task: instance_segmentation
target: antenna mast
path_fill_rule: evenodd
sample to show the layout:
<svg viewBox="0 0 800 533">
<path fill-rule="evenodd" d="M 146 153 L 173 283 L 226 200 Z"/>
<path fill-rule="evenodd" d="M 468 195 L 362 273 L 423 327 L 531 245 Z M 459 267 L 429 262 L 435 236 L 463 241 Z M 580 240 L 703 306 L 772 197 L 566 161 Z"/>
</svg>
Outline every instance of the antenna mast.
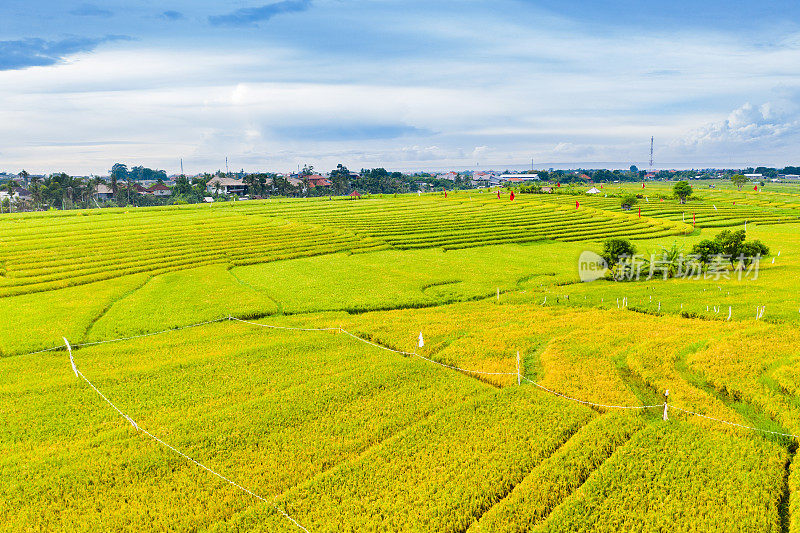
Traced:
<svg viewBox="0 0 800 533">
<path fill-rule="evenodd" d="M 654 138 L 652 135 L 651 138 L 650 156 L 649 165 L 649 172 L 653 174 L 653 166 L 654 162 L 653 158 L 654 150 Z"/>
</svg>

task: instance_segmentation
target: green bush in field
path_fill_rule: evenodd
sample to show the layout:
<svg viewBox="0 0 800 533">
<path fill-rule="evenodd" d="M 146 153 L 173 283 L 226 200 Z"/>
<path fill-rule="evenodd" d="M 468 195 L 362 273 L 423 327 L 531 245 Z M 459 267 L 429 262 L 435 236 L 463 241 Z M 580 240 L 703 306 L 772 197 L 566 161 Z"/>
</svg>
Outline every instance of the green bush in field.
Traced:
<svg viewBox="0 0 800 533">
<path fill-rule="evenodd" d="M 635 205 L 638 201 L 637 195 L 633 194 L 626 194 L 622 196 L 621 202 L 621 206 L 631 206 Z"/>
<path fill-rule="evenodd" d="M 630 257 L 636 253 L 636 248 L 628 239 L 620 238 L 612 238 L 604 241 L 601 255 L 610 269 L 617 265 L 621 258 Z"/>
<path fill-rule="evenodd" d="M 696 244 L 691 250 L 691 254 L 699 256 L 700 261 L 705 264 L 709 263 L 715 258 L 721 255 L 727 256 L 732 264 L 738 262 L 742 257 L 746 262 L 757 256 L 765 256 L 769 255 L 769 248 L 760 241 L 756 239 L 745 243 L 746 235 L 745 230 L 738 230 L 733 232 L 729 230 L 724 230 L 718 234 L 711 240 L 706 239 Z"/>
<path fill-rule="evenodd" d="M 687 181 L 678 181 L 673 187 L 673 193 L 676 198 L 678 198 L 681 204 L 684 204 L 688 198 L 692 195 L 693 190 Z"/>
</svg>

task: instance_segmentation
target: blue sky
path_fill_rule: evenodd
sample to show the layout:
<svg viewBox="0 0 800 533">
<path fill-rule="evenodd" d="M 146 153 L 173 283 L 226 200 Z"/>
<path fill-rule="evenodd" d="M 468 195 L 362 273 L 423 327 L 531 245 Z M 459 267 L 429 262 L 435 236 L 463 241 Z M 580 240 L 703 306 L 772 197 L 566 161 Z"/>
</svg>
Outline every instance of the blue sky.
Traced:
<svg viewBox="0 0 800 533">
<path fill-rule="evenodd" d="M 350 167 L 425 168 L 502 168 L 516 164 L 556 165 L 647 164 L 650 135 L 656 137 L 656 165 L 661 168 L 800 163 L 800 7 L 794 2 L 686 2 L 514 0 L 479 1 L 353 0 L 74 2 L 4 0 L 0 9 L 0 170 L 57 171 L 104 173 L 116 160 L 176 171 L 182 157 L 188 172 L 221 168 L 227 155 L 233 168 L 288 170 L 307 163 L 326 170 L 341 162 Z"/>
</svg>

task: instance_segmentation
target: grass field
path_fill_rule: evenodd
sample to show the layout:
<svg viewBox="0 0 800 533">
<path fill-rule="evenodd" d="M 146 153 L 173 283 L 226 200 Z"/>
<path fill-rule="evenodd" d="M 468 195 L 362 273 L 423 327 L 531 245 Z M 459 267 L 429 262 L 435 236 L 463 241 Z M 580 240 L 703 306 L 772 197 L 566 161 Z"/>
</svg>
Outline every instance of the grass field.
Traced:
<svg viewBox="0 0 800 533">
<path fill-rule="evenodd" d="M 668 197 L 670 184 L 606 184 L 600 196 L 518 194 L 516 200 L 476 191 L 439 195 L 252 201 L 213 205 L 14 214 L 0 217 L 0 416 L 0 520 L 8 531 L 120 531 L 125 530 L 300 531 L 278 508 L 309 531 L 800 531 L 800 476 L 795 460 L 800 410 L 800 187 L 770 184 L 758 193 L 719 183 L 701 183 L 685 207 Z M 644 253 L 677 243 L 685 251 L 723 229 L 745 228 L 771 248 L 755 279 L 653 280 L 580 283 L 577 265 L 582 250 L 600 251 L 604 238 L 626 236 Z M 62 338 L 70 340 L 77 369 L 144 432 L 134 427 L 73 371 Z M 621 191 L 646 195 L 631 213 L 618 208 Z M 232 485 L 151 438 L 149 433 L 240 486 Z M 669 389 L 669 420 L 662 419 L 665 390 Z"/>
</svg>

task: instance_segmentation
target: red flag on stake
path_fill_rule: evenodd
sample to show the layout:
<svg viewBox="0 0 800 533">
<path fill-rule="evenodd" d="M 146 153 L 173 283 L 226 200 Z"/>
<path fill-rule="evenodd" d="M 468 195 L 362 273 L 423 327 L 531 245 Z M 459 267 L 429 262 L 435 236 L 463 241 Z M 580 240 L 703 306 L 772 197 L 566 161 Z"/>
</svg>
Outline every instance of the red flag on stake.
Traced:
<svg viewBox="0 0 800 533">
<path fill-rule="evenodd" d="M 697 225 L 696 224 L 696 213 L 693 213 L 693 226 Z"/>
<path fill-rule="evenodd" d="M 736 204 L 735 200 L 733 203 L 734 207 Z"/>
<path fill-rule="evenodd" d="M 513 201 L 515 199 L 515 195 L 513 191 L 511 191 L 510 196 L 510 200 Z"/>
<path fill-rule="evenodd" d="M 578 209 L 580 205 L 578 201 L 576 201 L 576 209 Z"/>
<path fill-rule="evenodd" d="M 758 185 L 754 186 L 754 191 L 758 192 L 756 191 L 758 191 L 758 186 L 756 186 Z"/>
<path fill-rule="evenodd" d="M 641 206 L 638 210 L 638 217 L 641 218 Z"/>
<path fill-rule="evenodd" d="M 665 200 L 662 198 L 659 200 L 662 202 Z"/>
<path fill-rule="evenodd" d="M 560 187 L 560 182 L 557 182 L 557 187 Z"/>
<path fill-rule="evenodd" d="M 645 188 L 645 184 L 643 181 L 642 186 L 643 190 Z"/>
<path fill-rule="evenodd" d="M 497 192 L 497 198 L 499 199 L 501 198 L 499 189 Z"/>
<path fill-rule="evenodd" d="M 444 198 L 447 198 L 447 192 L 445 189 L 444 194 Z"/>
</svg>

